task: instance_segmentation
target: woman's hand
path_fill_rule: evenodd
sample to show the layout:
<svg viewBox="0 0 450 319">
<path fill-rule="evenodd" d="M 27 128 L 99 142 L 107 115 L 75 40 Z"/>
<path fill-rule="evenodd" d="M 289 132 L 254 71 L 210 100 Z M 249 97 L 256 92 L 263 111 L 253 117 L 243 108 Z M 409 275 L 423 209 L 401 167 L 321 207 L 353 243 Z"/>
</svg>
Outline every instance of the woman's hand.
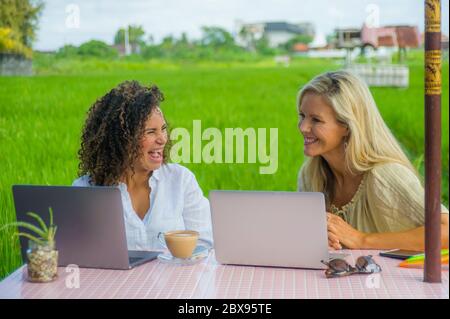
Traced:
<svg viewBox="0 0 450 319">
<path fill-rule="evenodd" d="M 329 231 L 328 232 L 328 245 L 330 250 L 338 250 L 342 249 L 342 245 L 340 244 L 339 240 L 334 234 Z"/>
<path fill-rule="evenodd" d="M 328 239 L 329 244 L 330 248 L 335 249 L 342 249 L 342 245 L 350 249 L 362 249 L 365 234 L 355 229 L 347 223 L 340 217 L 331 213 L 327 213 Z"/>
</svg>

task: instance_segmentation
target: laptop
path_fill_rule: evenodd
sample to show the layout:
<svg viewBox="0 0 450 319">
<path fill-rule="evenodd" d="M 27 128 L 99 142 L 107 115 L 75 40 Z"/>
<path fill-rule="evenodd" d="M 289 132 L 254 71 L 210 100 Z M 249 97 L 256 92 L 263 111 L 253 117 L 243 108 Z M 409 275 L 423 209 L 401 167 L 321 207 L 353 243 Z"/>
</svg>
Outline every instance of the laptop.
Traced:
<svg viewBox="0 0 450 319">
<path fill-rule="evenodd" d="M 123 210 L 120 190 L 116 187 L 108 187 L 98 186 L 88 187 L 12 185 L 17 220 L 31 222 L 37 225 L 36 220 L 25 214 L 30 211 L 37 213 L 48 226 L 49 216 L 49 207 L 53 208 L 54 223 L 57 227 L 55 239 L 59 266 L 66 266 L 72 264 L 88 268 L 121 269 L 129 269 L 156 258 L 160 252 L 144 251 L 128 251 Z M 20 240 L 22 257 L 26 261 L 26 252 L 29 240 L 21 236 Z"/>
<path fill-rule="evenodd" d="M 232 191 L 210 191 L 209 196 L 211 207 L 213 233 L 216 261 L 225 264 L 322 269 L 328 268 L 320 261 L 329 259 L 325 201 L 323 193 L 303 192 Z"/>
</svg>

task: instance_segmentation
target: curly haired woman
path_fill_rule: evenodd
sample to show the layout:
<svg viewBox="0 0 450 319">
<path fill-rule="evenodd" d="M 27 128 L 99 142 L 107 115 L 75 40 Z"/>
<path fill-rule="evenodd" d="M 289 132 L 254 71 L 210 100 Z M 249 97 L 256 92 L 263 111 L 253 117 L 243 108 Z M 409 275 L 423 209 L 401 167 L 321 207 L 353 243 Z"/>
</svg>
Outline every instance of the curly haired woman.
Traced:
<svg viewBox="0 0 450 319">
<path fill-rule="evenodd" d="M 79 178 L 73 182 L 73 186 L 118 186 L 121 192 L 124 212 L 128 250 L 149 250 L 161 248 L 157 236 L 159 232 L 180 229 L 198 230 L 201 239 L 212 242 L 211 220 L 209 202 L 204 196 L 192 172 L 180 165 L 167 163 L 169 147 L 168 130 L 164 116 L 159 106 L 164 96 L 156 86 L 146 87 L 141 85 L 136 81 L 127 81 L 120 84 L 94 103 L 90 109 L 84 126 L 79 153 Z"/>
<path fill-rule="evenodd" d="M 424 190 L 417 173 L 383 120 L 366 84 L 350 73 L 343 71 L 336 71 L 319 75 L 304 86 L 300 92 L 297 105 L 299 112 L 299 129 L 304 138 L 304 153 L 308 158 L 299 172 L 299 190 L 321 192 L 325 193 L 328 215 L 328 231 L 330 247 L 337 249 L 344 247 L 355 249 L 381 249 L 400 248 L 419 251 L 424 249 Z M 448 247 L 448 210 L 442 205 L 441 223 L 442 247 Z"/>
</svg>

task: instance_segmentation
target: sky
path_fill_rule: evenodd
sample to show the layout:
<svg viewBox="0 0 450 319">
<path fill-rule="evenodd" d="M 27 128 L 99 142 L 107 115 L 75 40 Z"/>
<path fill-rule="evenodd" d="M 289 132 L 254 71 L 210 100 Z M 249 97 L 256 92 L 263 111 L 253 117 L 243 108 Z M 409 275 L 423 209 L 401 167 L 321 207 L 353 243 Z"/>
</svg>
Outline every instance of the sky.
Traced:
<svg viewBox="0 0 450 319">
<path fill-rule="evenodd" d="M 37 38 L 33 48 L 40 50 L 55 50 L 66 44 L 78 45 L 92 39 L 98 39 L 111 44 L 117 30 L 127 25 L 142 25 L 146 33 L 145 41 L 151 34 L 155 42 L 159 42 L 164 36 L 170 35 L 178 37 L 185 31 L 190 39 L 197 39 L 201 37 L 201 26 L 218 26 L 235 33 L 237 22 L 250 23 L 283 21 L 293 23 L 312 22 L 321 41 L 337 27 L 361 27 L 365 20 L 381 26 L 393 24 L 417 25 L 422 32 L 424 28 L 424 0 L 279 0 L 111 0 L 44 0 L 45 6 L 41 16 Z M 449 0 L 442 0 L 442 32 L 449 35 Z"/>
</svg>

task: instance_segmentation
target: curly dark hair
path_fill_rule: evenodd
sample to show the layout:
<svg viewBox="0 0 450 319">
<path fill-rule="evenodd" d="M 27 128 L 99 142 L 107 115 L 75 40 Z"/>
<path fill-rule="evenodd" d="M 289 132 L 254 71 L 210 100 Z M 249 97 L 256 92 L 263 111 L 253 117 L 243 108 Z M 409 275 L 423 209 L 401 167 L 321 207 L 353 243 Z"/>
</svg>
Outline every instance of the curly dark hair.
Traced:
<svg viewBox="0 0 450 319">
<path fill-rule="evenodd" d="M 78 152 L 79 160 L 79 176 L 88 174 L 92 185 L 106 186 L 117 185 L 124 172 L 129 169 L 134 172 L 133 164 L 140 155 L 140 140 L 143 135 L 145 123 L 149 116 L 159 105 L 165 99 L 162 93 L 156 85 L 146 87 L 135 81 L 126 81 L 121 83 L 104 96 L 97 100 L 90 108 L 84 126 L 81 139 L 81 146 Z M 163 151 L 163 164 L 167 162 L 170 145 L 169 139 Z"/>
</svg>

